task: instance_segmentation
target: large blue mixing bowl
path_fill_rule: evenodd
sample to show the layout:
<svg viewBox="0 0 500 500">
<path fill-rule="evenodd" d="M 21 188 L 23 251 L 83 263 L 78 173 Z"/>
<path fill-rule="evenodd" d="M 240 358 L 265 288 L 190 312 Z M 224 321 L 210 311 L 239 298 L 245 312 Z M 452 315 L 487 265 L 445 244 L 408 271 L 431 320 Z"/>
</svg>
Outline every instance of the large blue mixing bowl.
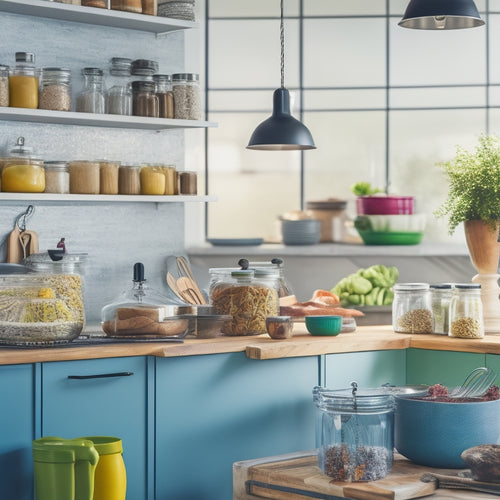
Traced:
<svg viewBox="0 0 500 500">
<path fill-rule="evenodd" d="M 481 444 L 500 444 L 500 400 L 481 402 L 469 402 L 451 403 L 427 401 L 398 396 L 396 400 L 395 417 L 395 446 L 398 452 L 415 463 L 426 466 L 442 468 L 467 468 L 460 456 L 465 449 Z"/>
</svg>

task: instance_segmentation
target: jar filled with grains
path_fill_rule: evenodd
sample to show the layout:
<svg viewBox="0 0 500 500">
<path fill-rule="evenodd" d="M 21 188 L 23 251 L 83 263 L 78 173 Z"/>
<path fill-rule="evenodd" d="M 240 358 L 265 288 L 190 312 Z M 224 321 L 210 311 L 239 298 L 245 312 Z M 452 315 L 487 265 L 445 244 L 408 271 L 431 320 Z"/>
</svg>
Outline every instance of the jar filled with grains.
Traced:
<svg viewBox="0 0 500 500">
<path fill-rule="evenodd" d="M 73 161 L 69 163 L 70 179 L 70 192 L 73 194 L 99 194 L 100 190 L 100 167 L 98 162 L 84 161 Z"/>
<path fill-rule="evenodd" d="M 0 65 L 0 106 L 6 107 L 9 106 L 9 66 L 4 65 Z"/>
<path fill-rule="evenodd" d="M 42 77 L 39 101 L 39 109 L 63 111 L 70 111 L 71 107 L 71 70 L 64 68 L 56 68 L 51 67 L 42 69 Z"/>
<path fill-rule="evenodd" d="M 23 52 L 16 52 L 15 56 L 16 62 L 16 66 L 10 71 L 9 80 L 9 106 L 14 107 L 37 109 L 39 96 L 39 71 L 34 65 L 35 57 L 33 53 Z"/>
<path fill-rule="evenodd" d="M 443 334 L 448 335 L 449 329 L 449 324 L 450 306 L 452 295 L 452 285 L 448 283 L 443 284 L 430 284 L 432 310 L 434 322 L 434 329 L 433 333 L 438 334 Z"/>
<path fill-rule="evenodd" d="M 103 86 L 104 86 L 103 77 L 103 71 L 98 68 L 85 68 L 81 71 L 84 78 L 84 88 L 78 96 L 76 103 L 76 111 L 80 112 L 95 113 L 105 113 L 105 102 Z"/>
<path fill-rule="evenodd" d="M 118 194 L 119 190 L 119 170 L 120 164 L 119 162 L 103 161 L 99 161 L 100 173 L 100 194 L 107 194 L 114 195 Z"/>
<path fill-rule="evenodd" d="M 68 165 L 66 162 L 56 161 L 44 162 L 45 174 L 45 193 L 55 193 L 66 194 L 70 192 L 70 177 Z"/>
<path fill-rule="evenodd" d="M 430 290 L 429 284 L 425 283 L 405 283 L 394 285 L 394 298 L 392 306 L 392 316 L 393 328 L 395 332 L 403 333 L 422 334 L 433 334 L 433 320 Z"/>
<path fill-rule="evenodd" d="M 172 77 L 174 100 L 174 115 L 176 119 L 201 120 L 201 100 L 198 74 L 184 73 L 180 74 L 173 74 Z"/>
<path fill-rule="evenodd" d="M 141 167 L 137 165 L 121 165 L 119 168 L 119 194 L 128 195 L 139 195 L 141 192 L 140 169 Z"/>
<path fill-rule="evenodd" d="M 450 307 L 450 321 L 449 336 L 453 337 L 468 338 L 480 338 L 484 337 L 484 328 L 483 311 L 481 297 L 481 284 L 455 284 Z"/>
<path fill-rule="evenodd" d="M 152 77 L 156 85 L 156 94 L 158 98 L 159 102 L 159 118 L 174 118 L 174 100 L 172 88 L 172 80 L 170 75 L 161 75 L 157 74 Z"/>
<path fill-rule="evenodd" d="M 165 192 L 165 176 L 162 167 L 156 166 L 151 166 L 143 166 L 140 171 L 141 191 L 141 195 L 163 195 Z"/>
<path fill-rule="evenodd" d="M 184 171 L 179 174 L 180 194 L 197 195 L 197 173 L 189 171 Z"/>
<path fill-rule="evenodd" d="M 159 118 L 159 102 L 158 97 L 155 93 L 155 86 L 154 82 L 144 81 L 132 81 L 132 113 L 134 116 L 153 117 Z"/>
<path fill-rule="evenodd" d="M 132 60 L 125 58 L 116 58 L 111 58 L 111 66 L 110 70 L 111 80 L 111 86 L 107 92 L 106 99 L 106 112 L 110 114 L 125 115 L 132 115 L 132 96 L 130 84 L 131 66 Z"/>
<path fill-rule="evenodd" d="M 178 185 L 177 172 L 175 166 L 163 166 L 163 170 L 165 177 L 165 195 L 174 195 L 178 194 Z"/>
</svg>

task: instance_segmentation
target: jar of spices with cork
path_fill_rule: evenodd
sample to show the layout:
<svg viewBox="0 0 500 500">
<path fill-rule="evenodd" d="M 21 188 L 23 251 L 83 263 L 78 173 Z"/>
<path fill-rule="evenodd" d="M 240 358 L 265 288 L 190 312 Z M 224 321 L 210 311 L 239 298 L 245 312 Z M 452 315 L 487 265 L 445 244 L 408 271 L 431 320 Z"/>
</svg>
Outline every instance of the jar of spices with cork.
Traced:
<svg viewBox="0 0 500 500">
<path fill-rule="evenodd" d="M 170 75 L 163 75 L 157 74 L 153 75 L 153 79 L 156 85 L 156 94 L 158 98 L 159 102 L 159 118 L 174 118 L 174 100 L 172 88 L 172 80 Z"/>
<path fill-rule="evenodd" d="M 394 298 L 392 306 L 392 318 L 394 331 L 400 333 L 423 334 L 433 334 L 433 320 L 430 290 L 429 284 L 425 283 L 402 283 L 394 285 Z"/>
<path fill-rule="evenodd" d="M 0 64 L 0 106 L 5 107 L 9 106 L 9 66 L 3 65 Z"/>
<path fill-rule="evenodd" d="M 449 336 L 463 338 L 480 338 L 484 337 L 484 328 L 483 311 L 481 297 L 481 284 L 467 283 L 465 284 L 454 284 L 453 294 L 450 307 L 450 321 Z"/>
<path fill-rule="evenodd" d="M 39 109 L 63 111 L 70 111 L 71 107 L 71 69 L 48 67 L 42 69 L 42 77 L 39 101 Z"/>
<path fill-rule="evenodd" d="M 174 109 L 175 119 L 201 120 L 201 100 L 199 82 L 199 75 L 190 73 L 172 74 L 172 83 L 174 98 Z"/>
<path fill-rule="evenodd" d="M 80 94 L 78 95 L 76 105 L 76 111 L 80 112 L 95 113 L 105 113 L 104 83 L 103 80 L 103 71 L 98 68 L 85 68 L 81 71 L 84 78 L 84 87 Z"/>
<path fill-rule="evenodd" d="M 16 52 L 15 56 L 16 62 L 16 66 L 10 71 L 9 80 L 9 106 L 14 107 L 36 109 L 38 108 L 39 92 L 39 70 L 34 66 L 35 58 L 34 53 L 22 52 Z"/>
</svg>

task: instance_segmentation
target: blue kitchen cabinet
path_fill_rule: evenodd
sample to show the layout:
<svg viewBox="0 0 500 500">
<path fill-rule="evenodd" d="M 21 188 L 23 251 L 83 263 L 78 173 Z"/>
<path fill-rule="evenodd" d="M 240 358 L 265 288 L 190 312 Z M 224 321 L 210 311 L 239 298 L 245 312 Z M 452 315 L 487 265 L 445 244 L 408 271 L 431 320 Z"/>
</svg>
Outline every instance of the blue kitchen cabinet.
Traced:
<svg viewBox="0 0 500 500">
<path fill-rule="evenodd" d="M 0 366 L 0 492 L 0 499 L 31 500 L 33 496 L 32 463 L 32 441 L 35 436 L 35 404 L 34 375 L 35 365 L 27 364 L 18 365 Z"/>
<path fill-rule="evenodd" d="M 243 352 L 178 358 L 156 358 L 156 500 L 232 500 L 232 464 L 237 461 L 311 449 L 315 446 L 315 415 L 312 399 L 312 389 L 318 380 L 318 356 L 270 360 L 250 360 Z"/>
<path fill-rule="evenodd" d="M 58 436 L 66 439 L 92 435 L 115 436 L 123 440 L 123 457 L 127 472 L 127 500 L 146 500 L 153 497 L 147 472 L 148 452 L 152 450 L 151 439 L 148 430 L 148 417 L 152 415 L 148 407 L 148 396 L 153 385 L 148 379 L 148 362 L 154 363 L 146 357 L 126 357 L 75 361 L 43 363 L 41 375 L 42 383 L 42 436 Z"/>
<path fill-rule="evenodd" d="M 495 381 L 495 385 L 500 386 L 500 355 L 488 354 L 486 354 L 486 365 L 496 371 L 497 375 L 497 377 Z"/>
</svg>

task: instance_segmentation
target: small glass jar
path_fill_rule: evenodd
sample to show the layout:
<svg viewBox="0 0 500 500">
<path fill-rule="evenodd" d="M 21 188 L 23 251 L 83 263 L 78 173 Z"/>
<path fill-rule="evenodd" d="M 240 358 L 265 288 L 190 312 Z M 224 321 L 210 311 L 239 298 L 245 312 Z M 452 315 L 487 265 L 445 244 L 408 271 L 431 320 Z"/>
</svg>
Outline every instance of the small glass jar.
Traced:
<svg viewBox="0 0 500 500">
<path fill-rule="evenodd" d="M 484 338 L 484 327 L 483 310 L 481 298 L 481 284 L 455 284 L 450 307 L 450 323 L 449 336 L 463 338 Z"/>
<path fill-rule="evenodd" d="M 157 95 L 155 93 L 155 85 L 153 82 L 145 81 L 132 81 L 132 113 L 134 116 L 153 117 L 159 117 L 159 103 Z"/>
<path fill-rule="evenodd" d="M 172 80 L 170 75 L 163 75 L 157 74 L 152 77 L 156 85 L 156 94 L 158 98 L 159 102 L 159 118 L 174 118 L 174 100 L 172 88 Z"/>
<path fill-rule="evenodd" d="M 3 65 L 0 64 L 0 106 L 5 107 L 9 107 L 9 66 Z"/>
<path fill-rule="evenodd" d="M 172 76 L 174 100 L 174 115 L 176 119 L 201 120 L 201 100 L 198 74 L 183 73 L 181 74 L 173 74 Z"/>
<path fill-rule="evenodd" d="M 100 177 L 100 194 L 105 194 L 114 195 L 118 194 L 119 190 L 119 172 L 120 162 L 99 161 Z"/>
<path fill-rule="evenodd" d="M 210 270 L 211 281 L 210 286 L 210 303 L 214 306 L 216 314 L 232 314 L 232 320 L 225 323 L 222 329 L 222 333 L 232 336 L 266 334 L 266 316 L 277 316 L 279 311 L 278 292 L 279 282 L 275 275 L 255 277 L 255 270 L 229 270 L 215 268 Z"/>
<path fill-rule="evenodd" d="M 119 194 L 128 195 L 139 195 L 141 192 L 141 188 L 140 171 L 141 167 L 137 165 L 121 165 L 119 169 Z"/>
<path fill-rule="evenodd" d="M 66 162 L 54 161 L 44 162 L 45 174 L 45 193 L 55 193 L 66 194 L 70 192 L 70 177 L 68 165 Z"/>
<path fill-rule="evenodd" d="M 319 466 L 324 474 L 336 481 L 372 481 L 384 478 L 393 466 L 393 455 L 394 401 L 392 396 L 377 389 L 359 389 L 354 381 L 351 389 L 331 390 L 317 386 L 313 388 L 313 401 L 317 408 L 316 433 Z"/>
<path fill-rule="evenodd" d="M 164 166 L 163 169 L 165 177 L 165 195 L 174 195 L 178 194 L 178 178 L 176 168 L 173 166 Z"/>
<path fill-rule="evenodd" d="M 129 12 L 138 13 L 142 13 L 142 0 L 111 0 L 111 9 Z"/>
<path fill-rule="evenodd" d="M 84 78 L 84 88 L 78 96 L 76 103 L 76 111 L 80 112 L 95 113 L 105 113 L 105 102 L 103 86 L 103 71 L 98 68 L 85 68 L 81 71 Z"/>
<path fill-rule="evenodd" d="M 158 72 L 159 65 L 157 61 L 144 59 L 138 59 L 133 61 L 132 60 L 131 70 L 131 74 L 135 76 L 142 76 L 146 80 L 151 81 L 154 74 Z"/>
<path fill-rule="evenodd" d="M 165 176 L 162 167 L 156 166 L 143 166 L 140 171 L 141 195 L 163 195 L 165 192 Z"/>
<path fill-rule="evenodd" d="M 69 163 L 70 179 L 70 192 L 73 194 L 99 194 L 100 190 L 100 168 L 98 162 L 84 161 L 73 161 Z"/>
<path fill-rule="evenodd" d="M 116 57 L 111 59 L 111 63 L 110 74 L 112 78 L 112 83 L 106 95 L 106 112 L 110 114 L 125 115 L 132 115 L 132 96 L 130 84 L 131 66 L 132 60 L 127 58 L 118 58 Z"/>
<path fill-rule="evenodd" d="M 41 88 L 39 98 L 39 109 L 63 111 L 70 111 L 71 107 L 71 70 L 64 68 L 56 68 L 51 67 L 42 69 L 42 75 Z"/>
<path fill-rule="evenodd" d="M 35 57 L 33 53 L 23 52 L 16 52 L 15 56 L 16 62 L 16 66 L 10 71 L 9 80 L 9 106 L 14 107 L 36 109 L 38 108 L 39 92 L 39 71 L 34 65 Z"/>
<path fill-rule="evenodd" d="M 180 194 L 195 195 L 197 194 L 197 176 L 196 172 L 184 171 L 179 174 L 179 178 L 180 180 L 179 184 L 180 188 Z"/>
<path fill-rule="evenodd" d="M 430 289 L 429 284 L 423 283 L 405 283 L 394 285 L 394 298 L 392 306 L 392 318 L 394 331 L 400 333 L 423 334 L 433 334 L 433 317 L 432 313 Z"/>
<path fill-rule="evenodd" d="M 431 298 L 431 302 L 434 324 L 434 328 L 433 333 L 438 334 L 443 334 L 448 335 L 449 331 L 450 306 L 452 295 L 452 285 L 448 283 L 443 284 L 434 284 L 430 285 Z"/>
</svg>

